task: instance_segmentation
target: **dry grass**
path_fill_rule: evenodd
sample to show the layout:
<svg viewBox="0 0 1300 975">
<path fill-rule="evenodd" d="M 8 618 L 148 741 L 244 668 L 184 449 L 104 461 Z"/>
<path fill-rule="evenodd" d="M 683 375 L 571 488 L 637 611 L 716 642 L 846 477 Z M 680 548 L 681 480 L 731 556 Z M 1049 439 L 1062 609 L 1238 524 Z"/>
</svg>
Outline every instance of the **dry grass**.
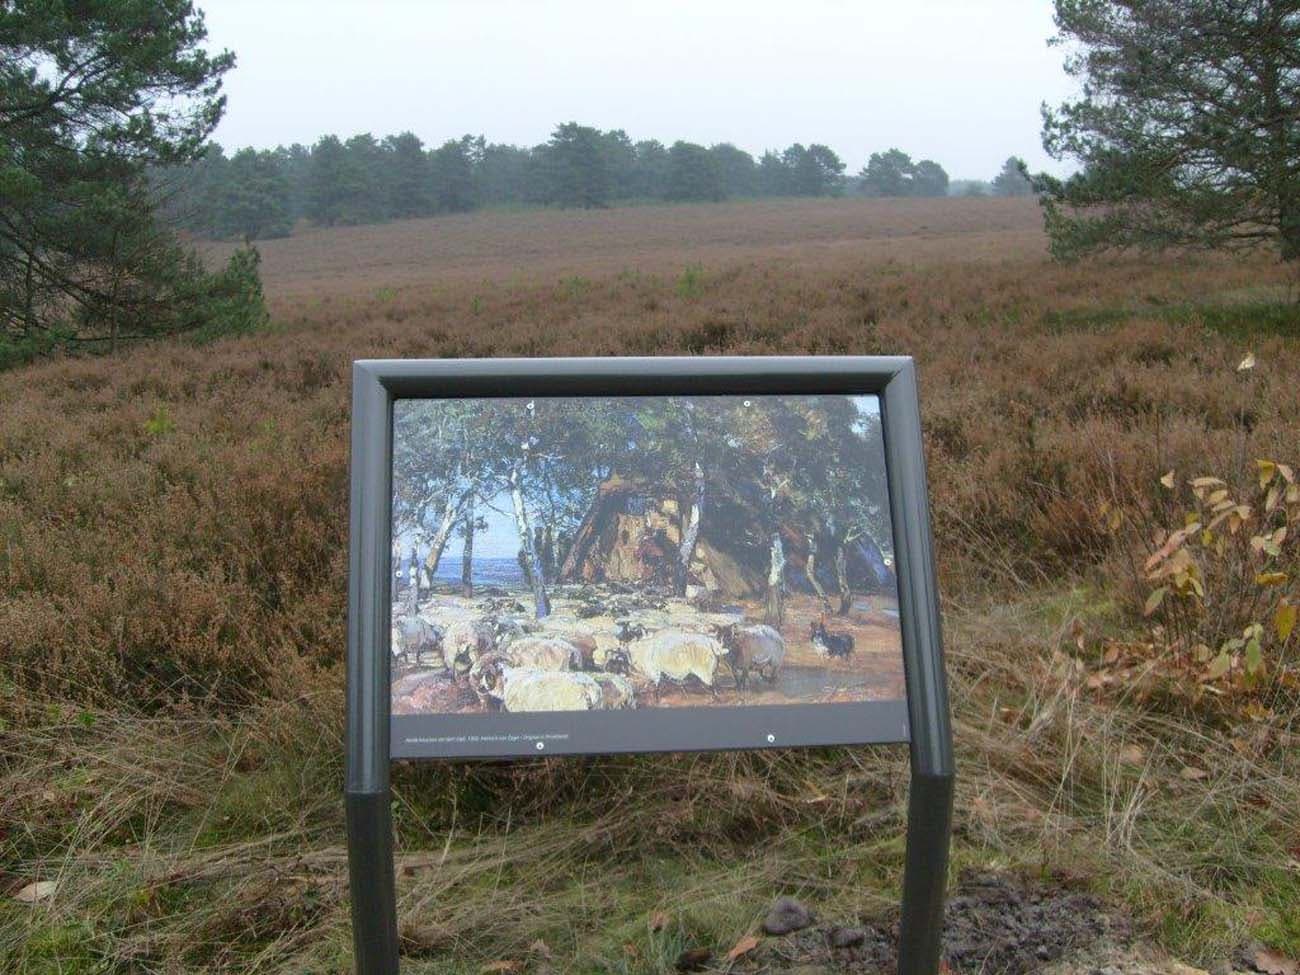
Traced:
<svg viewBox="0 0 1300 975">
<path fill-rule="evenodd" d="M 785 199 L 717 204 L 654 205 L 627 209 L 505 212 L 486 212 L 347 228 L 310 229 L 291 238 L 259 243 L 268 290 L 296 305 L 303 297 L 393 286 L 482 281 L 538 283 L 574 274 L 608 274 L 626 270 L 675 273 L 690 263 L 733 264 L 755 259 L 785 259 L 797 263 L 832 260 L 848 251 L 853 257 L 913 263 L 938 259 L 995 260 L 1045 253 L 1037 204 L 1026 200 L 882 200 L 846 199 Z M 211 247 L 214 255 L 226 256 L 233 245 Z"/>
<path fill-rule="evenodd" d="M 1288 282 L 1267 260 L 1124 260 L 1065 269 L 1046 262 L 1031 210 L 1013 201 L 892 204 L 846 201 L 556 214 L 497 214 L 305 235 L 265 248 L 274 330 L 201 348 L 169 343 L 102 360 L 53 363 L 7 375 L 0 389 L 0 749 L 0 858 L 12 881 L 58 877 L 61 888 L 49 905 L 0 907 L 0 951 L 20 972 L 346 971 L 348 952 L 339 802 L 348 362 L 362 356 L 913 352 L 918 358 L 960 740 L 957 860 L 1073 871 L 1131 906 L 1160 943 L 1207 961 L 1250 933 L 1299 950 L 1294 810 L 1300 802 L 1293 731 L 1284 721 L 1237 746 L 1190 720 L 1089 692 L 1066 634 L 1077 617 L 1098 635 L 1134 627 L 1113 544 L 1094 518 L 1100 499 L 1140 507 L 1165 469 L 1229 471 L 1241 455 L 1294 459 L 1300 385 L 1295 312 L 1276 300 Z M 681 943 L 724 944 L 744 931 L 776 891 L 804 894 L 830 916 L 880 910 L 894 895 L 900 863 L 905 766 L 897 753 L 838 751 L 400 769 L 397 778 L 401 905 L 413 972 L 469 972 L 544 939 L 563 971 L 665 972 Z M 1248 380 L 1234 370 L 1247 347 L 1260 362 Z M 674 922 L 656 935 L 644 919 L 658 909 Z"/>
</svg>

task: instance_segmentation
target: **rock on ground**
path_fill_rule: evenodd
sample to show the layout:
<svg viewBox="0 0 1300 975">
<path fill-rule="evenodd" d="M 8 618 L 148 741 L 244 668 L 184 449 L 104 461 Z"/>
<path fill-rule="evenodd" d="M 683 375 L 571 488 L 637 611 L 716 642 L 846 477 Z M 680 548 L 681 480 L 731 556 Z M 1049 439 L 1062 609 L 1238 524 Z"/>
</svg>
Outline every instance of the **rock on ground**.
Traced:
<svg viewBox="0 0 1300 975">
<path fill-rule="evenodd" d="M 763 923 L 763 929 L 767 934 L 779 936 L 807 928 L 813 923 L 813 917 L 810 911 L 796 899 L 789 897 L 781 897 L 774 904 Z"/>
</svg>

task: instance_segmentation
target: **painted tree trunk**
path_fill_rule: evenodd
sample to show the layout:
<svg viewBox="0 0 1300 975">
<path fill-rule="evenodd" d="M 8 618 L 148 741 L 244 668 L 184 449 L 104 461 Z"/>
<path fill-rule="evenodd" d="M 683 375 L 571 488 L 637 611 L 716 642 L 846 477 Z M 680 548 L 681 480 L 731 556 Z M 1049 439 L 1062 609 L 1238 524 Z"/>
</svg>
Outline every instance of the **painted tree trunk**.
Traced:
<svg viewBox="0 0 1300 975">
<path fill-rule="evenodd" d="M 678 563 L 676 567 L 675 587 L 676 595 L 680 597 L 685 596 L 689 578 L 690 567 L 699 538 L 705 498 L 706 485 L 702 466 L 697 462 L 695 466 L 694 493 L 690 513 L 680 546 Z"/>
<path fill-rule="evenodd" d="M 517 530 L 523 546 L 522 552 L 534 597 L 536 618 L 541 619 L 549 615 L 550 610 L 543 576 L 541 572 L 524 502 L 521 469 L 517 466 L 512 468 L 510 476 L 510 490 Z"/>
<path fill-rule="evenodd" d="M 460 511 L 469 494 L 453 495 L 448 495 L 438 527 L 431 539 L 429 551 L 424 562 L 424 575 L 427 584 L 431 584 Z"/>
<path fill-rule="evenodd" d="M 784 622 L 784 601 L 783 584 L 785 560 L 783 546 L 779 530 L 774 530 L 771 537 L 770 558 L 765 618 L 767 624 L 778 627 Z"/>
<path fill-rule="evenodd" d="M 473 594 L 473 550 L 475 527 L 475 512 L 472 496 L 468 501 L 463 523 L 463 536 L 464 542 L 462 560 L 461 582 L 462 594 L 465 598 L 471 598 Z"/>
<path fill-rule="evenodd" d="M 816 574 L 817 566 L 816 558 L 817 554 L 817 542 L 813 535 L 807 535 L 808 551 L 805 567 L 805 573 L 811 586 L 823 605 L 829 607 L 829 599 Z"/>
<path fill-rule="evenodd" d="M 848 578 L 847 563 L 847 545 L 841 542 L 837 547 L 835 557 L 835 564 L 836 576 L 839 593 L 839 607 L 836 615 L 847 615 L 851 609 L 852 601 L 852 594 Z"/>
</svg>

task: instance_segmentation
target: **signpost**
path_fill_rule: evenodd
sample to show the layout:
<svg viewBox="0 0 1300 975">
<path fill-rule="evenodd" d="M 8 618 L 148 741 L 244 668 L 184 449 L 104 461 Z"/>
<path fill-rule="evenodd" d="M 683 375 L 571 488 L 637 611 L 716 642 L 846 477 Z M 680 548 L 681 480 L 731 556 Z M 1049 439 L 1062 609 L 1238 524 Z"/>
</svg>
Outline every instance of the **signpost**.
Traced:
<svg viewBox="0 0 1300 975">
<path fill-rule="evenodd" d="M 348 648 L 346 801 L 353 922 L 358 973 L 388 975 L 399 970 L 388 768 L 391 760 L 909 743 L 911 767 L 899 969 L 907 975 L 937 972 L 954 774 L 914 366 L 908 357 L 375 360 L 354 363 Z"/>
</svg>

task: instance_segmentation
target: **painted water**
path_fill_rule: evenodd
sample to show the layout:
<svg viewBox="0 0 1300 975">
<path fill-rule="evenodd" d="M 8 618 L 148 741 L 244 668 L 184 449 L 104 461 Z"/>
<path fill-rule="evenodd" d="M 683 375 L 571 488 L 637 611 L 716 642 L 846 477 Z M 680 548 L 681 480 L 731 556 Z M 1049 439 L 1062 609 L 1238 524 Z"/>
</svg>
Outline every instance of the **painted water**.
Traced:
<svg viewBox="0 0 1300 975">
<path fill-rule="evenodd" d="M 524 586 L 522 571 L 517 558 L 496 557 L 498 558 L 477 558 L 472 561 L 472 580 L 475 585 L 498 586 L 506 588 L 516 587 L 520 588 Z M 434 581 L 460 583 L 462 570 L 462 560 L 458 557 L 441 559 L 434 576 Z M 409 567 L 409 559 L 403 557 L 400 567 L 400 578 L 404 583 Z"/>
</svg>

